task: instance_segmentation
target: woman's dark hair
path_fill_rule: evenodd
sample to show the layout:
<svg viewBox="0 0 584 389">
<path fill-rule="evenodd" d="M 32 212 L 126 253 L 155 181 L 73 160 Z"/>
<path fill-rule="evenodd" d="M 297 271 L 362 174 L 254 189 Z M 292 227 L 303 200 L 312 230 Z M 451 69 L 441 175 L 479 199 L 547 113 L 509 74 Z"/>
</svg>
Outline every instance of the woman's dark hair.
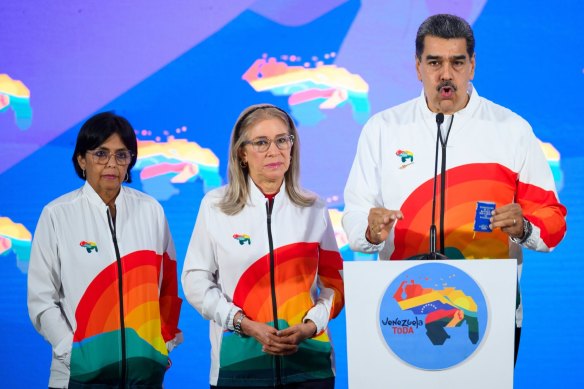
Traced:
<svg viewBox="0 0 584 389">
<path fill-rule="evenodd" d="M 72 160 L 76 173 L 81 179 L 85 180 L 83 171 L 79 165 L 77 158 L 79 155 L 84 156 L 88 150 L 92 150 L 97 148 L 103 144 L 111 135 L 115 134 L 119 135 L 123 143 L 132 153 L 132 158 L 127 170 L 128 178 L 125 182 L 131 182 L 131 168 L 135 165 L 138 151 L 136 135 L 132 126 L 125 118 L 112 112 L 103 112 L 95 115 L 88 119 L 82 126 L 77 137 L 76 145 L 73 155 Z"/>
</svg>

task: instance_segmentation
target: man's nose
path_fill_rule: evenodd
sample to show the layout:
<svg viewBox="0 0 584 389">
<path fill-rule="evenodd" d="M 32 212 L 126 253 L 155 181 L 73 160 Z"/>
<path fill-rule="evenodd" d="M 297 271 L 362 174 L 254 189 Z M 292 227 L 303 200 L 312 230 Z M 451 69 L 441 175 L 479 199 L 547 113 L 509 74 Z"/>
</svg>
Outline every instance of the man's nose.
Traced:
<svg viewBox="0 0 584 389">
<path fill-rule="evenodd" d="M 448 63 L 447 63 L 442 67 L 442 71 L 441 78 L 443 80 L 451 80 L 452 78 L 452 69 L 450 64 Z"/>
</svg>

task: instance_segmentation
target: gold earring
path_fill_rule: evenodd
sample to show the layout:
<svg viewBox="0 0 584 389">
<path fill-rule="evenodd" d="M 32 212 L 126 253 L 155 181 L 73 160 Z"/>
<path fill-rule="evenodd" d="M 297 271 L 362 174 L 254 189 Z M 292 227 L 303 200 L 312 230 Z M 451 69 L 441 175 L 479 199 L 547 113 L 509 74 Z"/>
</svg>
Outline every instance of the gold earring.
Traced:
<svg viewBox="0 0 584 389">
<path fill-rule="evenodd" d="M 246 162 L 242 160 L 240 160 L 239 165 L 240 163 L 240 166 L 242 169 L 246 169 L 248 165 L 247 162 Z"/>
</svg>

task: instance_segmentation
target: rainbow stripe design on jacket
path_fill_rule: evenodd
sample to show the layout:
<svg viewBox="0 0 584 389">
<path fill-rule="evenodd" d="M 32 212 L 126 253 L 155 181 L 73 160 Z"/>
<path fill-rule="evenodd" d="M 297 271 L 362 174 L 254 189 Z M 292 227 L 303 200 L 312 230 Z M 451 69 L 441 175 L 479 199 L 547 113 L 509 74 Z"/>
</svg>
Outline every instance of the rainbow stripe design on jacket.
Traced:
<svg viewBox="0 0 584 389">
<path fill-rule="evenodd" d="M 284 329 L 300 323 L 308 310 L 314 305 L 310 292 L 317 273 L 323 285 L 334 290 L 335 297 L 331 311 L 331 318 L 336 317 L 344 305 L 342 273 L 342 260 L 338 252 L 325 250 L 319 247 L 318 243 L 297 243 L 274 249 L 275 269 L 275 286 L 279 328 Z M 218 385 L 259 386 L 274 383 L 274 356 L 262 352 L 262 346 L 253 337 L 241 337 L 229 332 L 224 332 L 220 355 L 220 365 Z M 268 253 L 253 263 L 242 275 L 236 287 L 233 298 L 234 303 L 243 309 L 247 316 L 254 320 L 273 325 L 270 273 L 270 257 Z M 282 374 L 283 384 L 287 383 L 332 377 L 330 340 L 327 332 L 324 331 L 313 338 L 303 341 L 299 346 L 299 350 L 293 355 L 282 357 Z"/>
<path fill-rule="evenodd" d="M 180 301 L 176 296 L 177 287 L 176 280 L 171 281 L 171 276 L 176 274 L 176 262 L 170 259 L 166 253 L 162 256 L 152 251 L 138 251 L 122 257 L 122 276 L 126 351 L 128 385 L 161 385 L 168 363 L 168 353 L 165 342 L 173 338 L 177 330 Z M 89 384 L 93 382 L 119 384 L 122 354 L 118 264 L 114 262 L 98 274 L 89 286 L 78 304 L 76 314 L 77 327 L 74 335 L 71 360 L 71 382 Z M 160 290 L 161 273 L 168 276 L 169 286 L 165 289 Z"/>
<path fill-rule="evenodd" d="M 498 207 L 510 203 L 514 198 L 518 198 L 525 217 L 533 224 L 540 228 L 542 238 L 548 247 L 554 247 L 560 242 L 566 231 L 565 223 L 556 224 L 556 220 L 562 220 L 566 213 L 565 207 L 559 203 L 555 193 L 520 181 L 517 173 L 499 164 L 493 163 L 484 163 L 459 166 L 448 170 L 447 175 L 445 206 L 445 252 L 450 259 L 463 258 L 469 259 L 482 258 L 509 258 L 509 237 L 499 229 L 492 232 L 473 232 L 475 208 L 477 201 L 494 201 Z M 431 218 L 433 180 L 431 179 L 418 187 L 406 200 L 401 209 L 405 217 L 396 224 L 395 233 L 395 249 L 389 259 L 402 259 L 427 251 L 429 246 L 428 228 Z M 437 204 L 440 204 L 440 194 L 437 192 Z M 557 213 L 562 214 L 562 218 L 552 217 Z"/>
</svg>

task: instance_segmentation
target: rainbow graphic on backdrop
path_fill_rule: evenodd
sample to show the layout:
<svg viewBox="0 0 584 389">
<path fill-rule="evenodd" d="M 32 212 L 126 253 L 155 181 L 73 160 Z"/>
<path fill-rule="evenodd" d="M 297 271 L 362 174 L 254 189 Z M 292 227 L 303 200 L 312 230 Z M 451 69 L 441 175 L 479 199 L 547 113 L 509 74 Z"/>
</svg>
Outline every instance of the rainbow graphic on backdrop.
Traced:
<svg viewBox="0 0 584 389">
<path fill-rule="evenodd" d="M 564 177 L 563 172 L 561 168 L 561 160 L 559 151 L 552 144 L 548 142 L 543 142 L 539 139 L 540 146 L 544 154 L 552 172 L 557 191 L 559 192 L 563 189 L 564 183 Z"/>
<path fill-rule="evenodd" d="M 179 139 L 169 136 L 166 141 L 138 140 L 139 151 L 135 169 L 140 171 L 140 178 L 142 182 L 144 191 L 161 201 L 166 200 L 180 192 L 174 184 L 181 184 L 201 179 L 203 183 L 203 188 L 206 192 L 221 185 L 222 181 L 219 171 L 219 159 L 209 148 L 203 148 L 196 143 L 185 139 Z"/>
<path fill-rule="evenodd" d="M 15 253 L 17 261 L 17 266 L 21 272 L 26 273 L 28 269 L 28 265 L 30 257 L 32 236 L 31 232 L 22 224 L 13 222 L 9 217 L 0 217 L 0 256 L 8 255 L 11 251 Z"/>
<path fill-rule="evenodd" d="M 335 236 L 336 243 L 340 253 L 344 260 L 354 260 L 363 257 L 371 259 L 371 255 L 354 252 L 350 249 L 348 237 L 342 226 L 342 219 L 343 213 L 341 210 L 334 208 L 328 208 L 329 215 L 334 232 Z"/>
<path fill-rule="evenodd" d="M 369 86 L 360 75 L 350 73 L 347 69 L 333 65 L 326 65 L 321 61 L 315 60 L 313 65 L 305 61 L 304 66 L 292 66 L 273 57 L 264 57 L 256 60 L 242 76 L 258 93 L 268 91 L 277 96 L 289 96 L 288 101 L 292 116 L 302 125 L 314 126 L 327 117 L 322 110 L 330 110 L 348 104 L 352 107 L 353 117 L 357 123 L 364 124 L 370 115 L 370 105 L 368 97 Z M 293 63 L 302 60 L 294 56 L 285 56 L 287 60 Z M 334 57 L 334 53 L 326 55 Z"/>
<path fill-rule="evenodd" d="M 10 108 L 13 110 L 16 126 L 22 130 L 28 129 L 32 123 L 32 110 L 30 102 L 30 90 L 21 80 L 13 80 L 8 74 L 0 74 L 0 114 Z"/>
</svg>

